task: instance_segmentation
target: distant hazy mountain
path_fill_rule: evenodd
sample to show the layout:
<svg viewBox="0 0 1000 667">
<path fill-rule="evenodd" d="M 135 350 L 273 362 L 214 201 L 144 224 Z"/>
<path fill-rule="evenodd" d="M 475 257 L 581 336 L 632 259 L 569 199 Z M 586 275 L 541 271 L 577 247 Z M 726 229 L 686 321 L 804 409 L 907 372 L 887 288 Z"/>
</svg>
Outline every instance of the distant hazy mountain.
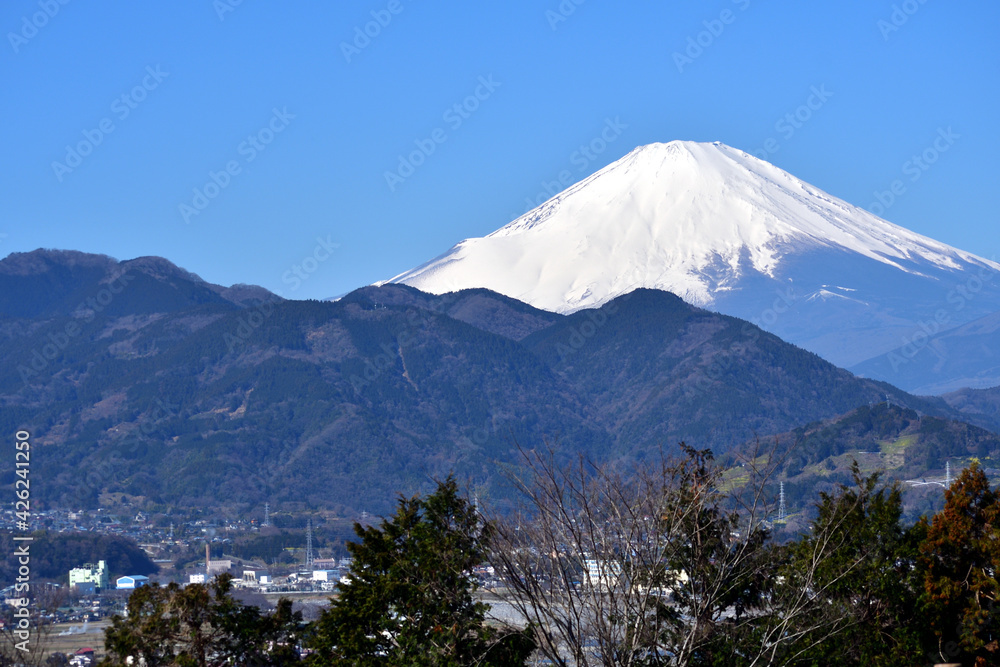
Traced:
<svg viewBox="0 0 1000 667">
<path fill-rule="evenodd" d="M 907 342 L 898 348 L 850 367 L 851 371 L 860 375 L 890 380 L 894 384 L 916 394 L 942 394 L 965 388 L 979 389 L 1000 386 L 1000 311 L 935 335 L 929 326 L 930 334 L 913 334 Z"/>
<path fill-rule="evenodd" d="M 977 420 L 1000 434 L 1000 386 L 987 389 L 964 389 L 946 394 L 942 397 L 948 404 L 957 409 L 964 419 Z"/>
<path fill-rule="evenodd" d="M 454 471 L 485 495 L 504 496 L 504 469 L 517 462 L 517 444 L 531 448 L 549 443 L 566 462 L 576 457 L 642 459 L 681 441 L 722 451 L 757 435 L 784 431 L 884 399 L 927 413 L 955 416 L 945 401 L 916 398 L 883 383 L 860 379 L 741 320 L 699 309 L 666 292 L 642 289 L 591 309 L 560 316 L 483 289 L 436 297 L 402 285 L 363 288 L 334 303 L 261 300 L 245 308 L 223 297 L 225 292 L 161 260 L 122 262 L 77 254 L 42 253 L 27 261 L 22 255 L 0 262 L 0 281 L 16 279 L 23 295 L 48 295 L 47 300 L 9 297 L 0 307 L 0 430 L 29 430 L 34 441 L 32 496 L 47 504 L 95 505 L 105 492 L 125 493 L 138 505 L 223 505 L 243 511 L 271 502 L 273 508 L 388 511 L 396 495 L 426 489 L 432 479 Z M 13 481 L 12 459 L 0 462 L 0 483 Z M 121 270 L 135 277 L 115 286 Z"/>
<path fill-rule="evenodd" d="M 484 287 L 551 311 L 566 313 L 599 305 L 642 286 L 670 291 L 692 304 L 744 318 L 839 365 L 849 366 L 901 346 L 925 323 L 943 317 L 947 329 L 1000 310 L 1000 265 L 916 234 L 828 194 L 766 162 L 721 143 L 674 142 L 642 146 L 488 236 L 464 240 L 440 257 L 392 279 L 437 294 L 474 287 Z M 961 297 L 971 289 L 975 298 Z"/>
</svg>

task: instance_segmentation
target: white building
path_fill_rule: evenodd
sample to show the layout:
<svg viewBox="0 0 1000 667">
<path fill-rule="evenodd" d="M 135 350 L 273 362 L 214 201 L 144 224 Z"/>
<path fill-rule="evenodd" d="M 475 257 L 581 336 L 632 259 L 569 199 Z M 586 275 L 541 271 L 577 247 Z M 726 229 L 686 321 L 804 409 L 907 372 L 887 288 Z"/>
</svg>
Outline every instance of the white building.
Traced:
<svg viewBox="0 0 1000 667">
<path fill-rule="evenodd" d="M 273 583 L 272 578 L 266 570 L 243 570 L 242 585 L 249 587 L 256 587 Z"/>
<path fill-rule="evenodd" d="M 102 559 L 96 566 L 90 563 L 86 564 L 81 567 L 71 569 L 69 573 L 69 586 L 72 587 L 82 584 L 93 584 L 93 586 L 101 590 L 107 590 L 109 587 L 109 577 L 106 562 Z"/>
<path fill-rule="evenodd" d="M 616 561 L 611 561 L 596 559 L 585 559 L 584 563 L 587 570 L 587 583 L 596 588 L 602 588 L 606 589 L 617 585 L 622 573 L 621 563 Z"/>
</svg>

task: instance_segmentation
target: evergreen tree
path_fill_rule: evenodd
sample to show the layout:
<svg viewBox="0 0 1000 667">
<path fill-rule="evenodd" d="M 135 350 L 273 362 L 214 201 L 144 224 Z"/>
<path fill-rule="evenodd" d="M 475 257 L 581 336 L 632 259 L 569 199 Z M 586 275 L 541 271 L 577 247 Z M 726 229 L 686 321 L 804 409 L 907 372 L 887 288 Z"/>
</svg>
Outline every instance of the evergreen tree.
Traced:
<svg viewBox="0 0 1000 667">
<path fill-rule="evenodd" d="M 823 493 L 817 507 L 818 515 L 809 533 L 792 546 L 792 569 L 799 571 L 789 581 L 800 586 L 799 576 L 804 569 L 813 568 L 811 588 L 822 591 L 824 604 L 817 606 L 812 616 L 813 631 L 804 636 L 803 645 L 816 644 L 803 654 L 821 663 L 836 655 L 838 663 L 889 667 L 902 664 L 921 663 L 920 621 L 916 613 L 920 584 L 915 569 L 917 538 L 900 524 L 902 501 L 899 486 L 879 486 L 880 473 L 863 476 L 856 461 L 852 466 L 854 486 L 844 486 L 834 495 Z"/>
<path fill-rule="evenodd" d="M 322 665 L 424 665 L 445 666 L 522 664 L 534 646 L 526 632 L 501 632 L 484 624 L 487 605 L 474 600 L 476 584 L 471 571 L 485 560 L 484 533 L 474 507 L 459 496 L 456 482 L 449 476 L 429 497 L 400 498 L 396 514 L 378 527 L 354 526 L 360 541 L 346 545 L 354 558 L 348 580 L 318 621 L 315 663 Z"/>
<path fill-rule="evenodd" d="M 710 450 L 697 450 L 680 442 L 684 458 L 669 469 L 672 479 L 665 493 L 659 518 L 671 540 L 664 559 L 669 573 L 665 582 L 671 591 L 670 603 L 657 605 L 664 629 L 660 641 L 676 655 L 680 664 L 698 665 L 745 664 L 736 656 L 750 654 L 759 643 L 753 619 L 762 615 L 763 597 L 769 592 L 773 577 L 773 554 L 769 542 L 770 534 L 761 524 L 747 525 L 736 510 L 726 507 L 727 496 L 717 489 L 722 475 Z"/>
<path fill-rule="evenodd" d="M 1000 663 L 1000 619 L 994 609 L 1000 594 L 1000 494 L 990 488 L 988 479 L 977 463 L 972 463 L 945 492 L 945 506 L 928 525 L 924 519 L 920 520 L 927 534 L 920 547 L 920 561 L 924 575 L 924 601 L 937 642 L 932 655 L 944 662 L 960 662 L 977 666 L 994 665 Z"/>
<path fill-rule="evenodd" d="M 136 589 L 129 598 L 127 616 L 114 616 L 111 625 L 105 631 L 105 648 L 108 654 L 102 664 L 108 667 L 142 664 L 149 667 L 199 666 L 234 664 L 261 666 L 294 664 L 300 661 L 297 646 L 302 628 L 301 612 L 292 612 L 290 600 L 282 599 L 272 614 L 262 614 L 257 607 L 244 605 L 230 596 L 231 577 L 225 573 L 210 584 L 193 584 L 182 588 L 174 582 L 165 587 L 153 584 Z"/>
</svg>

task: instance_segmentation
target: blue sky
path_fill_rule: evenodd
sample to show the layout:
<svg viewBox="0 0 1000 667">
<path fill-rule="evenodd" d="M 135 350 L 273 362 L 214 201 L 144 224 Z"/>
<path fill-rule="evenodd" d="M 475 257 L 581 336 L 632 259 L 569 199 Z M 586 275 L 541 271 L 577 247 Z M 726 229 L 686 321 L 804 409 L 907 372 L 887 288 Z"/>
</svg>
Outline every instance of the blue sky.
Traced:
<svg viewBox="0 0 1000 667">
<path fill-rule="evenodd" d="M 258 0 L 186 0 L 181 2 L 87 3 L 80 0 L 7 0 L 1 6 L 0 254 L 49 247 L 104 253 L 122 259 L 158 254 L 214 283 L 257 283 L 291 298 L 325 298 L 405 271 L 447 250 L 460 239 L 492 232 L 559 187 L 560 175 L 578 181 L 644 143 L 681 139 L 723 142 L 761 156 L 838 197 L 876 211 L 892 222 L 986 257 L 1000 257 L 994 199 L 999 175 L 1000 135 L 997 131 L 1000 5 L 993 2 L 926 0 L 821 3 L 714 0 L 706 2 L 485 1 L 448 6 L 416 0 L 269 3 Z"/>
</svg>

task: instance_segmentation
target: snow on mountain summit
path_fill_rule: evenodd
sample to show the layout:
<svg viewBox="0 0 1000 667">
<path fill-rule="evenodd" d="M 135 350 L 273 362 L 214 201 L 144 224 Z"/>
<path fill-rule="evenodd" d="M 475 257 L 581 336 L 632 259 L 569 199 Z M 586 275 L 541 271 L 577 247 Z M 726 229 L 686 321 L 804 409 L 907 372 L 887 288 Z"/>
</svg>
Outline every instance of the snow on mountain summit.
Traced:
<svg viewBox="0 0 1000 667">
<path fill-rule="evenodd" d="M 466 239 L 438 258 L 392 279 L 435 294 L 473 287 L 485 287 L 550 311 L 567 312 L 596 305 L 640 287 L 668 290 L 693 303 L 707 307 L 754 276 L 775 279 L 783 262 L 789 257 L 816 250 L 847 252 L 920 276 L 927 270 L 957 270 L 971 262 L 1000 269 L 996 264 L 909 231 L 828 194 L 762 160 L 718 142 L 673 141 L 642 146 L 484 238 Z"/>
</svg>

